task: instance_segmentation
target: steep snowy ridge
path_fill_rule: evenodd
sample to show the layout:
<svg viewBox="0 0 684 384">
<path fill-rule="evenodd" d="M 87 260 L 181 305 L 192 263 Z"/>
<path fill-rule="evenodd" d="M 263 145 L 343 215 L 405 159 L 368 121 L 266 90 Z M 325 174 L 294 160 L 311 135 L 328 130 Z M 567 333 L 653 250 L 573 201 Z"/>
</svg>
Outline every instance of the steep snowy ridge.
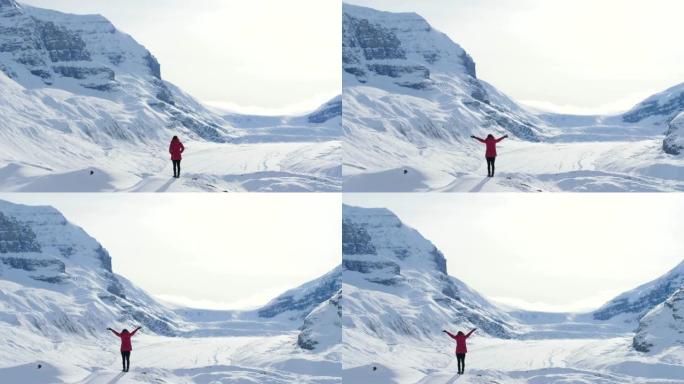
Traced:
<svg viewBox="0 0 684 384">
<path fill-rule="evenodd" d="M 406 226 L 392 213 L 385 209 L 371 209 L 343 206 L 343 282 L 344 298 L 343 309 L 344 339 L 371 338 L 388 345 L 403 339 L 432 340 L 443 337 L 440 331 L 446 327 L 477 327 L 481 333 L 506 339 L 513 335 L 512 319 L 462 282 L 447 274 L 446 261 L 438 249 L 415 230 Z"/>
<path fill-rule="evenodd" d="M 468 137 L 472 134 L 482 135 L 489 132 L 508 133 L 522 140 L 537 141 L 543 132 L 543 122 L 491 86 L 476 77 L 475 63 L 463 49 L 444 34 L 435 30 L 419 15 L 412 13 L 390 13 L 352 5 L 343 4 L 343 62 L 344 106 L 343 130 L 349 146 L 345 146 L 345 173 L 376 168 L 390 160 L 406 163 L 419 148 L 439 148 L 455 144 L 475 147 Z"/>
<path fill-rule="evenodd" d="M 640 319 L 636 334 L 633 340 L 633 346 L 637 351 L 644 352 L 652 352 L 657 353 L 667 348 L 675 346 L 684 347 L 684 284 L 663 302 L 652 309 L 645 316 Z"/>
<path fill-rule="evenodd" d="M 665 301 L 680 288 L 684 286 L 684 262 L 681 263 L 661 277 L 622 294 L 613 299 L 597 310 L 593 312 L 593 318 L 597 320 L 615 320 L 636 323 L 640 319 L 648 312 Z"/>
</svg>

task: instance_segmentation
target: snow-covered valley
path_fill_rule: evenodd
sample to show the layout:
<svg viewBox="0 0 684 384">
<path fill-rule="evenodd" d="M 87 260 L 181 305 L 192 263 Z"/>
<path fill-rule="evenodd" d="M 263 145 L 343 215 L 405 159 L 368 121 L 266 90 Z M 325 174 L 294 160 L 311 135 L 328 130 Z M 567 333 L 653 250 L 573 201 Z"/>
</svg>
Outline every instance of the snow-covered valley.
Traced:
<svg viewBox="0 0 684 384">
<path fill-rule="evenodd" d="M 336 97 L 310 113 L 300 116 L 259 116 L 241 115 L 207 107 L 162 77 L 162 67 L 151 52 L 99 15 L 72 15 L 16 3 L 12 0 L 0 3 L 0 110 L 3 117 L 0 126 L 2 154 L 0 158 L 0 189 L 7 191 L 291 191 L 339 191 L 341 187 L 341 98 Z M 181 180 L 173 180 L 168 145 L 173 135 L 178 135 L 186 146 Z"/>
<path fill-rule="evenodd" d="M 0 348 L 0 383 L 199 383 L 218 382 L 273 383 L 325 383 L 340 382 L 339 346 L 341 337 L 341 272 L 338 267 L 327 274 L 284 293 L 259 308 L 250 310 L 207 310 L 172 306 L 158 301 L 115 272 L 112 266 L 115 262 L 103 246 L 53 208 L 21 205 L 0 201 L 0 334 L 4 342 Z M 107 327 L 132 329 L 139 324 L 143 329 L 134 337 L 130 372 L 122 373 L 118 339 L 107 331 Z"/>
<path fill-rule="evenodd" d="M 415 13 L 391 13 L 345 4 L 343 23 L 343 128 L 345 135 L 343 166 L 344 191 L 353 192 L 426 191 L 616 191 L 684 191 L 684 161 L 680 134 L 681 114 L 684 109 L 684 85 L 678 85 L 644 100 L 625 113 L 608 116 L 582 116 L 547 113 L 522 106 L 476 76 L 475 63 L 466 51 Z M 497 137 L 507 134 L 511 137 L 498 144 L 497 175 L 491 181 L 487 178 L 484 146 L 469 136 L 484 137 L 490 133 Z"/>
<path fill-rule="evenodd" d="M 408 383 L 684 383 L 684 349 L 681 290 L 684 283 L 684 261 L 660 278 L 620 295 L 594 311 L 582 313 L 556 313 L 534 312 L 503 306 L 492 302 L 446 271 L 446 258 L 460 255 L 444 255 L 430 242 L 388 210 L 345 206 L 343 212 L 343 343 L 342 352 L 344 382 Z M 453 340 L 442 333 L 442 329 L 466 332 L 474 327 L 478 330 L 469 338 L 465 375 L 457 375 Z"/>
</svg>

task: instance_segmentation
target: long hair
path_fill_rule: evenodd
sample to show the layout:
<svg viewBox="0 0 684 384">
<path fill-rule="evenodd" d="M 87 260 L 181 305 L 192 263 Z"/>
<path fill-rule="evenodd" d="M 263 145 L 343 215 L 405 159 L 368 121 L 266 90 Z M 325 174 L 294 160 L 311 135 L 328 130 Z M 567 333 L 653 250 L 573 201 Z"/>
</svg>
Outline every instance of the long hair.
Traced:
<svg viewBox="0 0 684 384">
<path fill-rule="evenodd" d="M 180 140 L 179 139 L 178 136 L 173 136 L 172 141 L 172 142 L 176 142 Z"/>
<path fill-rule="evenodd" d="M 487 137 L 487 139 L 494 139 L 494 136 L 492 134 L 488 134 Z"/>
</svg>

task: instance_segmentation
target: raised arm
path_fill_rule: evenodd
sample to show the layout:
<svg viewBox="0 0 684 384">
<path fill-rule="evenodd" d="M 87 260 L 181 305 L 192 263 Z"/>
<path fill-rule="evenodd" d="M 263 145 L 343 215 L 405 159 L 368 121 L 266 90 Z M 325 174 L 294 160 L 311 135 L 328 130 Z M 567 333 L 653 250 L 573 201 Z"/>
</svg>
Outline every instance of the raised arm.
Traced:
<svg viewBox="0 0 684 384">
<path fill-rule="evenodd" d="M 108 328 L 106 329 L 110 331 L 118 337 L 122 336 L 121 335 L 121 334 L 110 328 Z"/>
<path fill-rule="evenodd" d="M 473 135 L 471 135 L 471 138 L 475 139 L 482 143 L 483 143 L 487 142 L 485 140 L 480 138 Z"/>
<path fill-rule="evenodd" d="M 472 333 L 474 333 L 476 329 L 472 329 L 467 335 L 466 333 L 466 338 L 470 337 Z"/>
<path fill-rule="evenodd" d="M 505 135 L 503 136 L 498 139 L 496 139 L 496 141 L 497 143 L 501 141 L 506 138 L 508 138 L 508 135 Z"/>
<path fill-rule="evenodd" d="M 454 339 L 456 339 L 456 336 L 449 332 L 445 330 L 441 331 L 445 333 L 449 336 Z"/>
<path fill-rule="evenodd" d="M 140 326 L 136 328 L 131 334 L 131 336 L 135 335 L 136 332 L 142 328 Z"/>
</svg>

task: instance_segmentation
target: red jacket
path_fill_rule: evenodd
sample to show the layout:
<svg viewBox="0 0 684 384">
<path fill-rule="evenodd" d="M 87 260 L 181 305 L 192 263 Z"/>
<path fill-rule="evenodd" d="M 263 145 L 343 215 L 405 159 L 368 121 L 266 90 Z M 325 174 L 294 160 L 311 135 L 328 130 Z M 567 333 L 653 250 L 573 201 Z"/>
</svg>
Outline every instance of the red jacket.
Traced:
<svg viewBox="0 0 684 384">
<path fill-rule="evenodd" d="M 132 348 L 131 337 L 139 330 L 137 329 L 132 332 L 119 333 L 113 330 L 111 330 L 113 333 L 121 339 L 121 346 L 120 351 L 124 352 L 128 352 L 132 351 Z"/>
<path fill-rule="evenodd" d="M 184 151 L 184 147 L 180 140 L 172 140 L 169 147 L 169 152 L 171 155 L 171 160 L 180 160 L 182 159 L 181 155 Z"/>
<path fill-rule="evenodd" d="M 488 157 L 497 157 L 496 144 L 497 143 L 504 139 L 506 137 L 502 137 L 498 139 L 495 139 L 494 137 L 483 139 L 478 138 L 476 137 L 475 139 L 486 145 L 486 152 L 485 156 Z"/>
<path fill-rule="evenodd" d="M 452 338 L 456 341 L 456 346 L 455 353 L 459 354 L 463 354 L 467 353 L 466 339 L 476 330 L 473 329 L 467 334 L 454 335 L 447 331 L 446 333 Z"/>
</svg>

